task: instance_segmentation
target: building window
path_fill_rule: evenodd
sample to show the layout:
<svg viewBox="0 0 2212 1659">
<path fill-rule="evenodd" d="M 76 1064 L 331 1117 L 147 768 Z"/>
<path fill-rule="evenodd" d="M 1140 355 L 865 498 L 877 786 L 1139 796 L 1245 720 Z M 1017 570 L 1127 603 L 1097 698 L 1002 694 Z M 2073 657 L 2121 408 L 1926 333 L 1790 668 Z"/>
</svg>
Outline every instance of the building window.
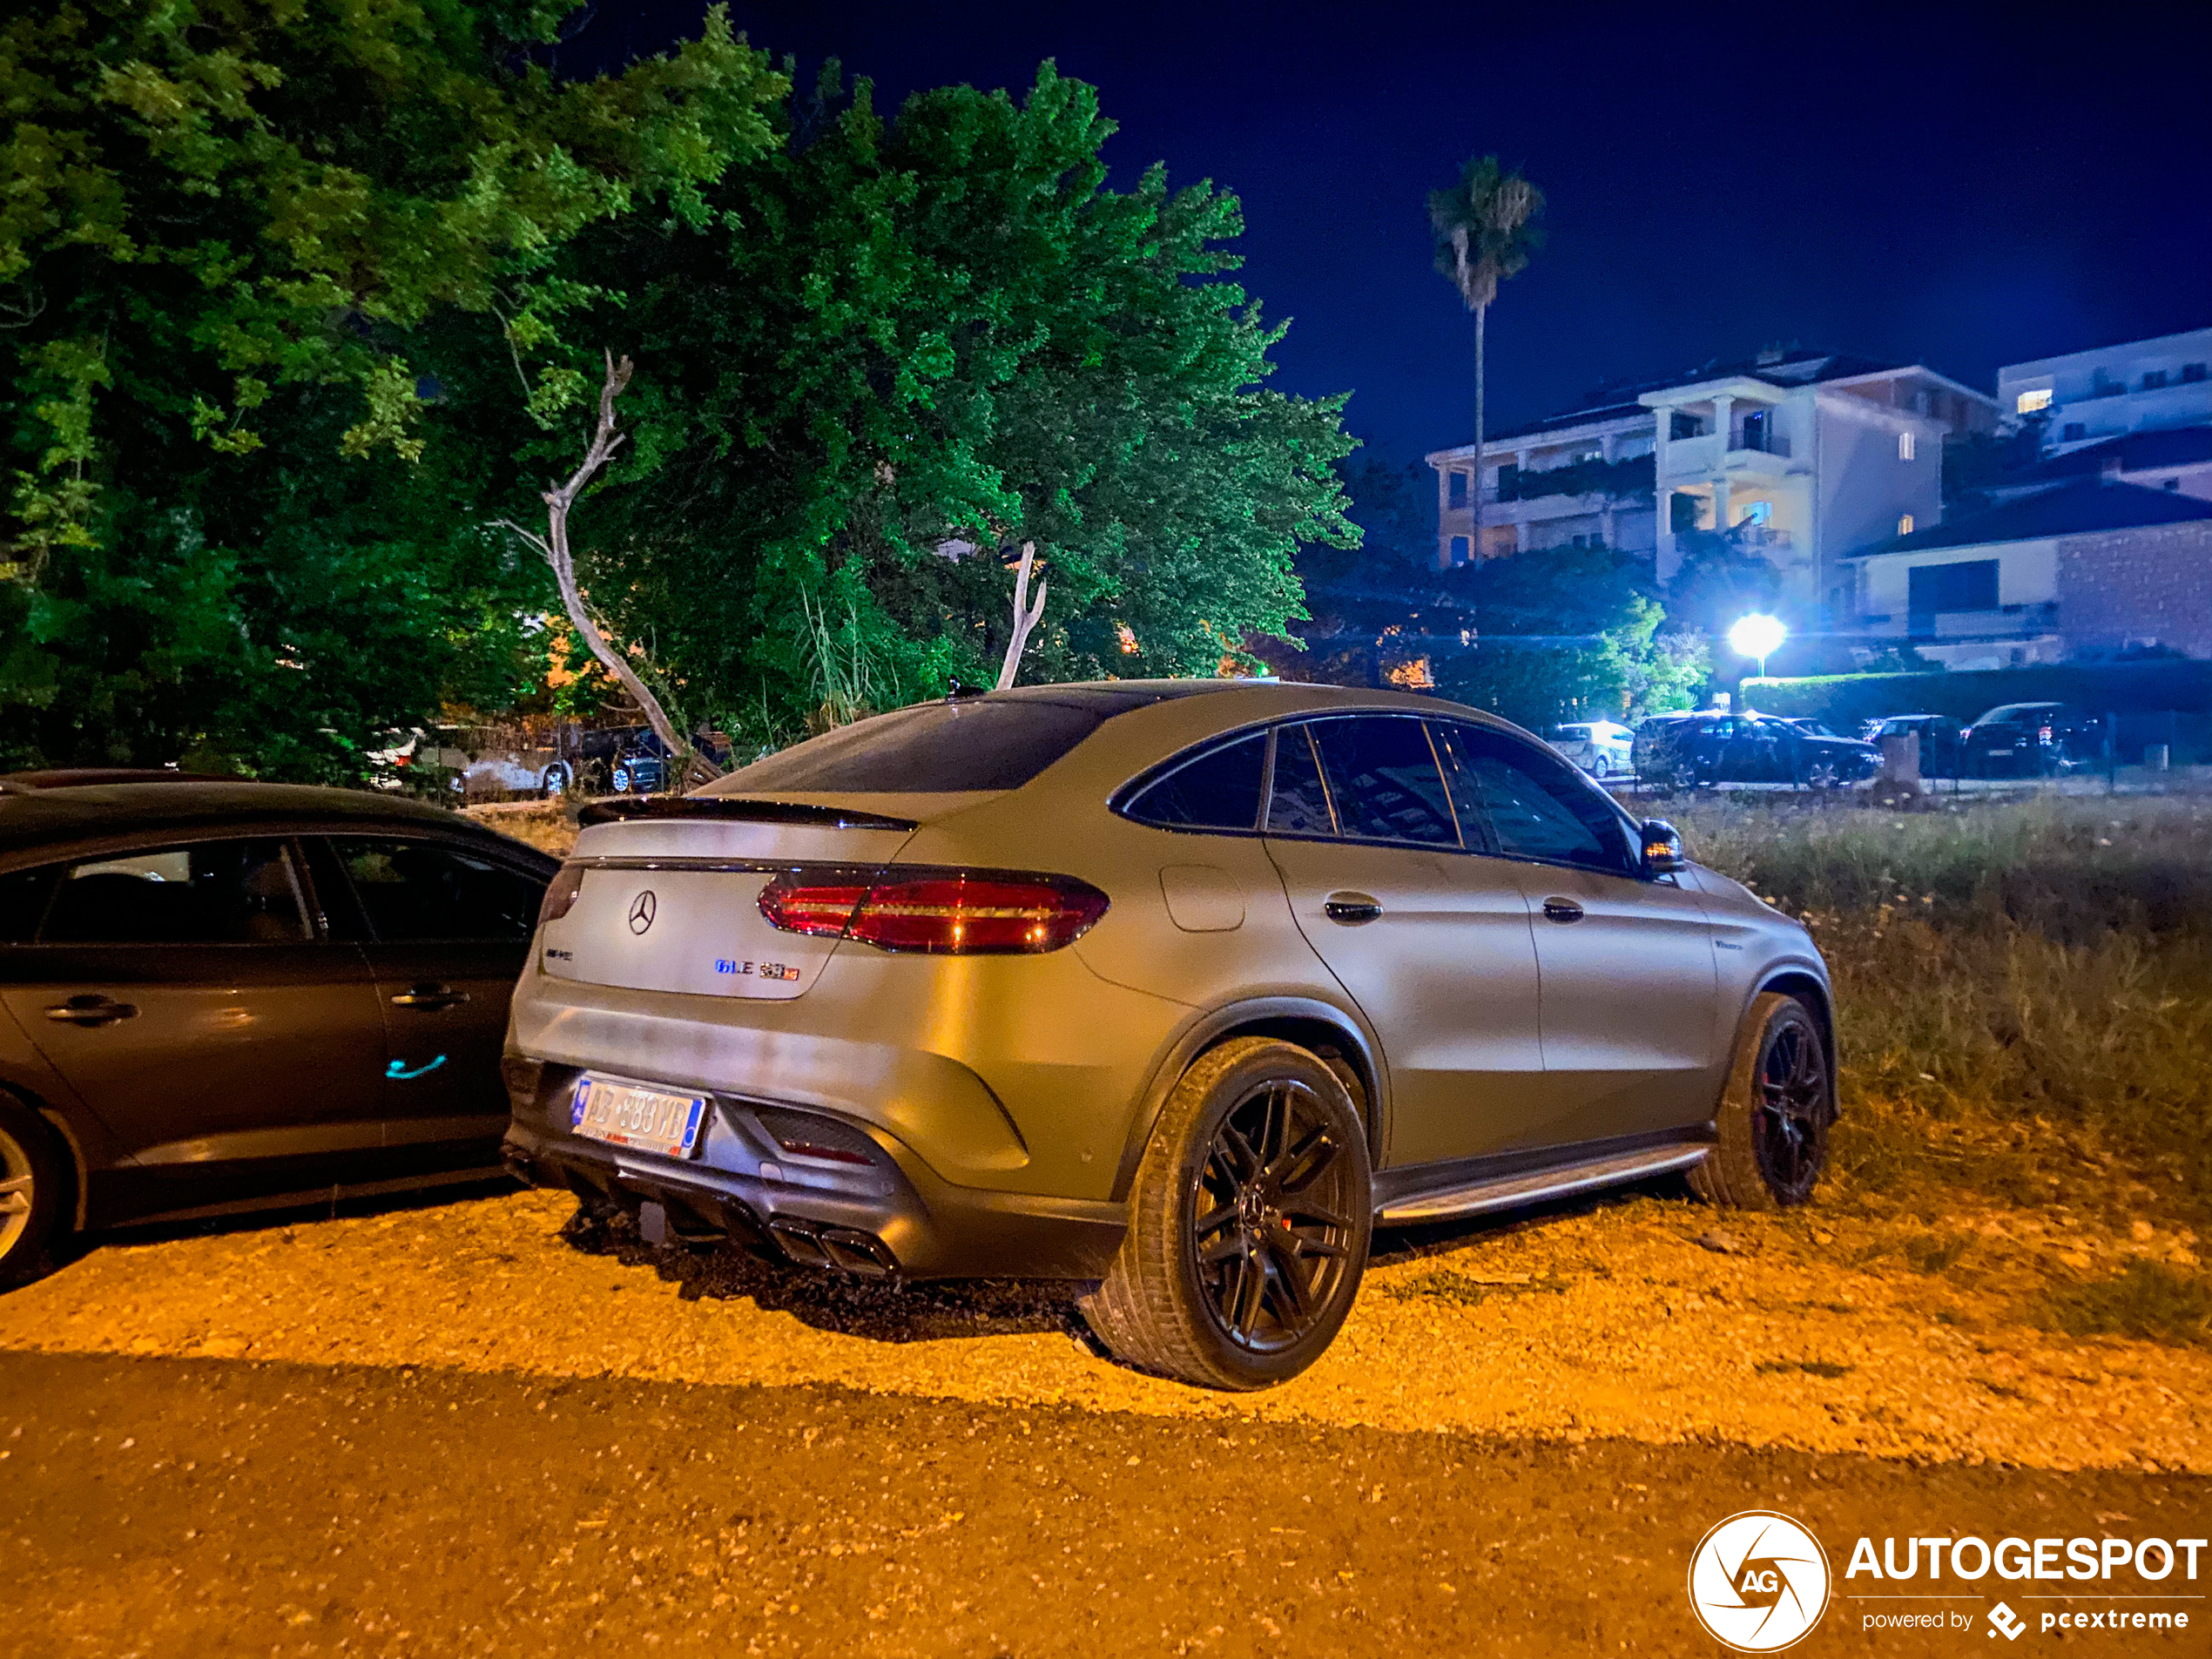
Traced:
<svg viewBox="0 0 2212 1659">
<path fill-rule="evenodd" d="M 2201 382 L 2208 378 L 2208 364 L 2200 362 L 2183 365 L 2181 370 L 2181 380 L 2184 382 Z"/>
<path fill-rule="evenodd" d="M 1898 434 L 1898 454 L 1899 461 L 1912 462 L 1916 455 L 1916 435 L 1909 430 Z"/>
<path fill-rule="evenodd" d="M 1463 509 L 1467 504 L 1467 491 L 1468 474 L 1454 470 L 1447 474 L 1447 507 L 1451 509 Z"/>
<path fill-rule="evenodd" d="M 2168 385 L 2168 372 L 2164 370 L 2146 371 L 2141 379 L 2141 389 L 2145 391 L 2161 388 Z"/>
<path fill-rule="evenodd" d="M 1934 632 L 1934 617 L 1943 612 L 1993 611 L 1999 609 L 1999 561 L 1987 560 L 1946 563 L 1917 567 L 1908 571 L 1908 595 L 1911 633 L 1922 636 Z"/>
<path fill-rule="evenodd" d="M 1450 560 L 1454 566 L 1466 563 L 1469 558 L 1470 538 L 1463 536 L 1452 536 L 1449 541 Z"/>
<path fill-rule="evenodd" d="M 2062 427 L 2061 442 L 2072 442 L 2080 441 L 2086 437 L 2086 424 L 2081 422 L 2068 422 Z"/>
<path fill-rule="evenodd" d="M 1915 522 L 1913 515 L 1908 512 L 1900 515 L 1898 521 L 1897 536 L 1909 536 L 1913 532 Z"/>
<path fill-rule="evenodd" d="M 1680 411 L 1672 411 L 1669 415 L 1669 435 L 1671 441 L 1693 439 L 1703 435 L 1704 424 L 1703 417 Z"/>
<path fill-rule="evenodd" d="M 1767 527 L 1771 523 L 1772 504 L 1770 501 L 1759 500 L 1745 502 L 1743 515 L 1737 522 L 1739 526 Z"/>
<path fill-rule="evenodd" d="M 2016 399 L 2016 414 L 2026 415 L 2047 410 L 2052 406 L 2053 390 L 2046 388 L 2020 392 Z"/>
</svg>

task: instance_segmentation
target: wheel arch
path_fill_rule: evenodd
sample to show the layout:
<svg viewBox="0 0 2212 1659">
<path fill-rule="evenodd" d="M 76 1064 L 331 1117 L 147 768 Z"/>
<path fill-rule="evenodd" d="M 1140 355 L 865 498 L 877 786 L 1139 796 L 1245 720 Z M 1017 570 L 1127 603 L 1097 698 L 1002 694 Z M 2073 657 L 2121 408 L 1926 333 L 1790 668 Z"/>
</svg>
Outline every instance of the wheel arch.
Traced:
<svg viewBox="0 0 2212 1659">
<path fill-rule="evenodd" d="M 1154 1069 L 1124 1146 L 1112 1192 L 1115 1202 L 1126 1199 L 1137 1167 L 1170 1094 L 1186 1071 L 1202 1055 L 1227 1041 L 1247 1036 L 1273 1038 L 1294 1043 L 1328 1060 L 1337 1058 L 1358 1084 L 1348 1091 L 1367 1136 L 1371 1168 L 1380 1165 L 1387 1111 L 1387 1085 L 1378 1043 L 1358 1019 L 1334 1005 L 1305 997 L 1265 997 L 1215 1009 L 1181 1033 Z"/>
<path fill-rule="evenodd" d="M 66 1156 L 71 1184 L 71 1230 L 73 1235 L 85 1231 L 89 1214 L 90 1167 L 84 1143 L 65 1115 L 34 1090 L 12 1079 L 0 1080 L 0 1096 L 13 1100 L 33 1117 L 46 1125 Z"/>
<path fill-rule="evenodd" d="M 1785 968 L 1768 974 L 1757 986 L 1752 995 L 1770 992 L 1797 997 L 1811 1008 L 1820 1032 L 1829 1069 L 1831 1093 L 1835 1088 L 1838 1056 L 1831 988 L 1821 977 L 1799 968 Z"/>
</svg>

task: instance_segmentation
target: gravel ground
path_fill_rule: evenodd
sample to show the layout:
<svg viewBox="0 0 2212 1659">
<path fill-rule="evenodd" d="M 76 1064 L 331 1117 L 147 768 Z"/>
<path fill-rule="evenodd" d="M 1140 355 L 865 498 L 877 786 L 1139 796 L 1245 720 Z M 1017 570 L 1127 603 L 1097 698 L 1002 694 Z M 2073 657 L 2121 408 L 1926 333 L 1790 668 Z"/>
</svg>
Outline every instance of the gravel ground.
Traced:
<svg viewBox="0 0 2212 1659">
<path fill-rule="evenodd" d="M 43 1659 L 205 1659 L 205 1656 L 1095 1656 L 1707 1655 L 1683 1593 L 1689 1553 L 1713 1521 L 1747 1508 L 1779 1507 L 1811 1527 L 1839 1568 L 1853 1538 L 1909 1527 L 1993 1538 L 2049 1531 L 2199 1536 L 2212 1486 L 2201 1475 L 2040 1472 L 1723 1447 L 1520 1441 L 919 1399 L 827 1386 L 728 1387 L 400 1368 L 0 1353 L 0 1624 L 8 1652 Z M 1949 1602 L 1972 1626 L 1947 1637 L 1868 1634 L 1865 1580 L 1844 1584 L 1801 1653 L 1987 1653 L 1983 1612 L 2011 1583 Z M 2105 1652 L 2202 1653 L 2195 1631 L 2094 1640 Z"/>
<path fill-rule="evenodd" d="M 2212 1352 L 2109 1339 L 2076 1340 L 2033 1329 L 2023 1313 L 2054 1280 L 2103 1276 L 2132 1254 L 2194 1265 L 2192 1235 L 2106 1232 L 2060 1211 L 1947 1218 L 1939 1235 L 1911 1217 L 1804 1212 L 1731 1217 L 1667 1197 L 1634 1194 L 1481 1230 L 1389 1238 L 1333 1350 L 1305 1377 L 1264 1395 L 1227 1398 L 1141 1376 L 1098 1356 L 1085 1342 L 1063 1290 L 1017 1285 L 866 1288 L 718 1255 L 584 1248 L 563 1235 L 574 1204 L 563 1195 L 509 1192 L 438 1205 L 101 1245 L 50 1278 L 0 1299 L 0 1350 L 195 1357 L 711 1384 L 836 1384 L 887 1395 L 1316 1426 L 1742 1446 L 2032 1467 L 2212 1472 Z"/>
</svg>

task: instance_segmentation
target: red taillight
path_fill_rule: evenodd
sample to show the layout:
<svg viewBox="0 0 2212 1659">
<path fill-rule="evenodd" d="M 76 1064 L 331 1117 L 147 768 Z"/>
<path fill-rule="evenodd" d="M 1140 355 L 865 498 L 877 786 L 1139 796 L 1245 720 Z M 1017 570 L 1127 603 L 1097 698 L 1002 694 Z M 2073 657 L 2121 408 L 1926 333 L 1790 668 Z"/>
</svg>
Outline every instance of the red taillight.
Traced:
<svg viewBox="0 0 2212 1659">
<path fill-rule="evenodd" d="M 2052 727 L 2047 725 L 2039 729 L 2038 736 L 2040 741 L 2047 744 L 2052 741 L 2054 734 L 2054 731 Z"/>
<path fill-rule="evenodd" d="M 784 931 L 850 938 L 888 951 L 933 954 L 1033 954 L 1055 950 L 1075 941 L 1105 913 L 1109 900 L 1096 888 L 1069 878 L 1002 872 L 901 871 L 869 882 L 842 874 L 828 879 L 799 871 L 779 875 L 760 893 L 759 909 L 770 924 Z"/>
<path fill-rule="evenodd" d="M 558 871 L 543 894 L 537 922 L 540 927 L 566 916 L 578 898 L 586 871 L 585 866 L 579 864 L 565 865 Z"/>
</svg>

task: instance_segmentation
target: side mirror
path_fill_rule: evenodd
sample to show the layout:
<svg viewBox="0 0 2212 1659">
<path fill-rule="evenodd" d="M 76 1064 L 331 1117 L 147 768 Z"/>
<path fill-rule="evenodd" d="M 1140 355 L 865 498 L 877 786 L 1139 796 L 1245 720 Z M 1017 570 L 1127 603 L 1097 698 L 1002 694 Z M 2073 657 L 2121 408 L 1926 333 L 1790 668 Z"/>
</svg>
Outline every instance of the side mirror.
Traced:
<svg viewBox="0 0 2212 1659">
<path fill-rule="evenodd" d="M 1656 876 L 1678 872 L 1688 864 L 1681 835 L 1671 824 L 1661 819 L 1645 819 L 1641 829 L 1642 871 L 1648 876 Z"/>
</svg>

